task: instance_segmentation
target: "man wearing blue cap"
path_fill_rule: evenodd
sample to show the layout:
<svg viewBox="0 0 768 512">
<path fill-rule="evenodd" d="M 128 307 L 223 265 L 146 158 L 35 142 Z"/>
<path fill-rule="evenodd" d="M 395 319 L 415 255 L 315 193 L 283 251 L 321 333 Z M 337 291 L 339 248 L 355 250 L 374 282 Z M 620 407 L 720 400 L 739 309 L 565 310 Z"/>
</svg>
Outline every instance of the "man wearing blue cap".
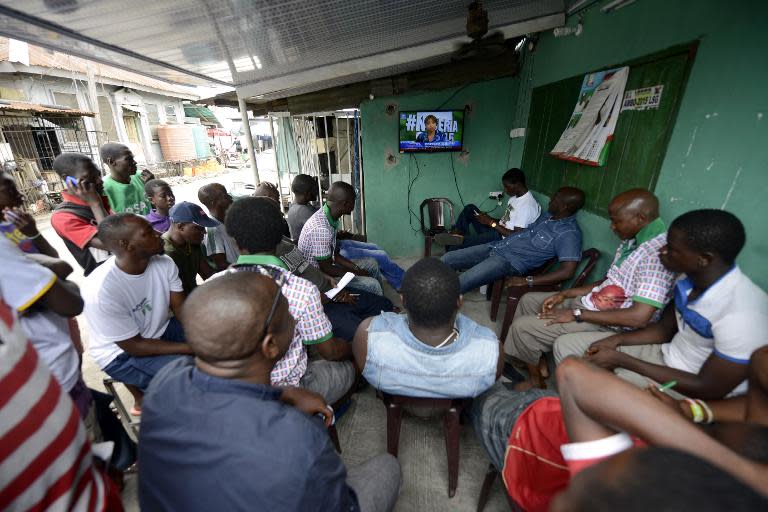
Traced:
<svg viewBox="0 0 768 512">
<path fill-rule="evenodd" d="M 196 276 L 199 275 L 204 281 L 215 273 L 215 268 L 210 264 L 202 244 L 207 229 L 221 225 L 218 221 L 208 216 L 199 205 L 187 201 L 176 204 L 170 211 L 169 216 L 171 224 L 169 229 L 163 236 L 165 254 L 171 257 L 177 265 L 184 292 L 188 295 L 197 285 Z"/>
</svg>

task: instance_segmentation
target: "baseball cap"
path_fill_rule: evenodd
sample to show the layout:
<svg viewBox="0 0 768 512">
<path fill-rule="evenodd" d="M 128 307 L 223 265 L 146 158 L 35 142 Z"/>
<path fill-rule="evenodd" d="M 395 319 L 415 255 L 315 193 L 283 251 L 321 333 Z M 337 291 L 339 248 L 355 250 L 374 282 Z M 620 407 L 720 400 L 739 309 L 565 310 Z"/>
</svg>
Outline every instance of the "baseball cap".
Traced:
<svg viewBox="0 0 768 512">
<path fill-rule="evenodd" d="M 169 218 L 174 223 L 186 223 L 191 222 L 199 226 L 210 228 L 220 225 L 218 221 L 208 216 L 200 206 L 194 203 L 184 201 L 174 205 L 169 212 Z"/>
</svg>

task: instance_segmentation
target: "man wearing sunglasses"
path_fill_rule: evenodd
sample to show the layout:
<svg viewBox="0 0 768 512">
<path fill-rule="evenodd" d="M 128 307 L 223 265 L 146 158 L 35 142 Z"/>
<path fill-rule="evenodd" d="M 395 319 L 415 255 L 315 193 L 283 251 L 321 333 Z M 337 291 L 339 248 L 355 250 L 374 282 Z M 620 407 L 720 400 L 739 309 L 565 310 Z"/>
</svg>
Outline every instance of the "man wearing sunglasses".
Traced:
<svg viewBox="0 0 768 512">
<path fill-rule="evenodd" d="M 276 364 L 271 373 L 271 383 L 275 386 L 300 386 L 321 394 L 328 403 L 334 403 L 347 393 L 354 383 L 355 375 L 350 344 L 344 340 L 334 337 L 332 324 L 325 313 L 318 288 L 310 282 L 291 273 L 284 261 L 276 256 L 276 249 L 283 236 L 283 215 L 269 198 L 241 198 L 228 209 L 225 220 L 226 231 L 235 241 L 241 254 L 234 266 L 220 274 L 235 272 L 257 272 L 276 279 L 282 278 L 286 279 L 281 291 L 288 301 L 290 313 L 296 321 L 296 327 L 292 342 L 286 353 Z M 320 359 L 309 362 L 308 346 L 316 346 Z"/>
<path fill-rule="evenodd" d="M 292 346 L 297 325 L 285 294 L 290 274 L 279 272 L 275 278 L 255 272 L 227 273 L 202 285 L 191 294 L 184 307 L 184 327 L 197 358 L 170 364 L 158 375 L 147 393 L 139 445 L 141 461 L 139 497 L 142 510 L 208 511 L 213 510 L 309 510 L 385 512 L 394 508 L 400 485 L 400 466 L 395 458 L 385 453 L 347 470 L 334 449 L 321 418 L 329 424 L 333 415 L 322 398 L 306 390 L 270 386 L 273 370 Z M 178 446 L 195 446 L 195 450 L 180 450 Z"/>
</svg>

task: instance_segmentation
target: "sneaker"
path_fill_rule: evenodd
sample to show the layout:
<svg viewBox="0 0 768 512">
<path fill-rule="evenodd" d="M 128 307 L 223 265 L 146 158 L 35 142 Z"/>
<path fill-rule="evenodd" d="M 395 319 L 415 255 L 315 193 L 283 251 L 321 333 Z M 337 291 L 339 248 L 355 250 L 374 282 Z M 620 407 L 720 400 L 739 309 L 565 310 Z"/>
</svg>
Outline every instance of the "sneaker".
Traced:
<svg viewBox="0 0 768 512">
<path fill-rule="evenodd" d="M 436 243 L 440 245 L 447 246 L 451 246 L 458 245 L 462 244 L 464 240 L 464 236 L 459 234 L 449 233 L 438 233 L 434 238 Z"/>
</svg>

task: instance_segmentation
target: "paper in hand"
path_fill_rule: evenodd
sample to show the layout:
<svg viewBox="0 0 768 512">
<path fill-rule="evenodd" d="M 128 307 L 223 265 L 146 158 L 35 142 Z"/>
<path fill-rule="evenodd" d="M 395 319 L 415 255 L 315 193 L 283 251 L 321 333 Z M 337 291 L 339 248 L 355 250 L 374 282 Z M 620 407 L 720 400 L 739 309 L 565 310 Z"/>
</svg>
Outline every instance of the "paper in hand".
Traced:
<svg viewBox="0 0 768 512">
<path fill-rule="evenodd" d="M 356 275 L 351 272 L 347 272 L 338 282 L 336 287 L 326 292 L 326 296 L 330 299 L 333 299 L 337 294 L 343 290 L 346 286 Z"/>
</svg>

